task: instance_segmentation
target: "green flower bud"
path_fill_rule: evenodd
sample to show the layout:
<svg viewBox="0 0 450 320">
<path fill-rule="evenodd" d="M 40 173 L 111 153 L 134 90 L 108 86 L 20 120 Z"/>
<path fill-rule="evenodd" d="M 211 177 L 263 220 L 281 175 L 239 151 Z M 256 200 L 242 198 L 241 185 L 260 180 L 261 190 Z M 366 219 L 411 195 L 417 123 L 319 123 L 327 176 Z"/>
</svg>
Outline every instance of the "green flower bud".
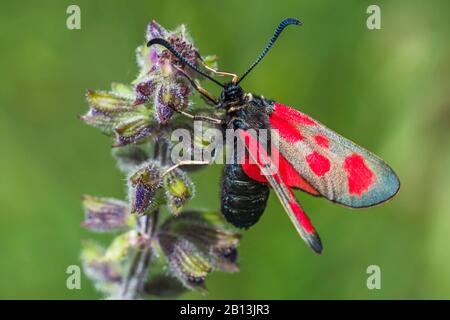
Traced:
<svg viewBox="0 0 450 320">
<path fill-rule="evenodd" d="M 148 239 L 143 235 L 139 233 L 134 230 L 128 232 L 120 235 L 115 238 L 105 252 L 103 258 L 104 261 L 118 262 L 126 258 L 128 255 L 130 248 L 140 248 L 145 245 L 149 243 L 149 239 Z"/>
<path fill-rule="evenodd" d="M 159 232 L 157 238 L 159 244 L 172 272 L 181 282 L 185 286 L 190 289 L 204 291 L 205 289 L 204 283 L 207 275 L 211 272 L 213 267 L 203 254 L 191 243 L 181 238 L 169 233 Z"/>
<path fill-rule="evenodd" d="M 135 110 L 132 105 L 132 100 L 127 99 L 117 95 L 110 93 L 98 91 L 88 91 L 86 95 L 90 109 L 87 114 L 79 117 L 88 124 L 98 128 L 104 132 L 105 134 L 112 135 L 117 125 L 127 117 L 130 113 L 132 114 Z"/>
<path fill-rule="evenodd" d="M 81 255 L 81 259 L 85 273 L 89 278 L 93 280 L 97 289 L 108 294 L 114 294 L 120 287 L 123 271 L 120 265 L 104 259 L 105 249 L 99 245 L 87 240 L 83 245 Z"/>
<path fill-rule="evenodd" d="M 194 194 L 194 186 L 188 177 L 183 171 L 179 169 L 175 169 L 164 175 L 164 188 L 166 192 L 167 205 L 169 209 L 173 215 L 178 215 L 181 211 L 184 204 L 193 198 Z"/>
<path fill-rule="evenodd" d="M 135 106 L 133 96 L 129 96 L 128 88 L 125 85 L 113 84 L 114 92 L 110 93 L 98 91 L 88 91 L 87 95 L 87 99 L 90 106 L 88 113 L 80 117 L 84 121 L 90 125 L 98 128 L 104 133 L 108 135 L 116 135 L 116 142 L 114 146 L 121 146 L 138 141 L 150 135 L 159 128 L 158 127 L 152 114 L 153 111 L 142 106 Z"/>
<path fill-rule="evenodd" d="M 135 93 L 133 89 L 133 86 L 115 82 L 114 81 L 111 85 L 111 87 L 112 93 L 116 95 L 127 99 L 132 100 L 135 98 Z"/>
<path fill-rule="evenodd" d="M 143 139 L 148 137 L 154 133 L 158 131 L 158 126 L 147 116 L 140 115 L 136 117 L 131 117 L 128 119 L 124 120 L 116 126 L 115 131 L 116 136 L 116 140 L 112 147 L 118 147 L 122 146 L 139 141 Z"/>
</svg>

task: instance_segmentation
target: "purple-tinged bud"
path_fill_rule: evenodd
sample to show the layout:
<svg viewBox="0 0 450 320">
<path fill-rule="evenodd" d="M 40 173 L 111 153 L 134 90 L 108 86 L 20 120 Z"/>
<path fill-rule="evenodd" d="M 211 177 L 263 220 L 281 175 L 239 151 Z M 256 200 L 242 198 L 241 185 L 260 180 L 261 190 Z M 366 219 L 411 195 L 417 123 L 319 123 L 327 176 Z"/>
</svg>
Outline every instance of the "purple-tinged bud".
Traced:
<svg viewBox="0 0 450 320">
<path fill-rule="evenodd" d="M 240 239 L 240 235 L 226 227 L 224 220 L 215 213 L 209 212 L 203 213 L 195 211 L 186 211 L 175 217 L 171 217 L 166 220 L 157 232 L 156 237 L 160 250 L 167 260 L 174 275 L 178 277 L 183 284 L 189 288 L 195 288 L 199 286 L 203 289 L 203 284 L 207 274 L 214 269 L 230 272 L 235 272 L 239 270 L 236 264 L 237 252 L 237 248 Z M 199 262 L 193 264 L 194 259 Z"/>
<path fill-rule="evenodd" d="M 136 98 L 134 102 L 134 105 L 138 105 L 146 103 L 150 100 L 154 93 L 156 88 L 156 84 L 155 80 L 147 80 L 149 81 L 142 82 L 137 84 L 135 88 L 136 94 Z"/>
<path fill-rule="evenodd" d="M 139 141 L 150 136 L 154 133 L 158 131 L 159 126 L 152 122 L 151 118 L 147 116 L 138 117 L 132 118 L 126 122 L 124 122 L 117 126 L 115 130 L 116 138 L 115 142 L 112 147 L 119 147 L 134 143 Z"/>
<path fill-rule="evenodd" d="M 140 47 L 137 54 L 138 64 L 148 70 L 151 68 L 153 73 L 158 73 L 159 70 L 166 77 L 177 75 L 172 68 L 168 68 L 169 65 L 179 69 L 182 69 L 193 77 L 198 77 L 198 74 L 193 73 L 177 58 L 168 50 L 158 46 L 155 46 L 150 48 L 148 53 L 144 48 Z M 183 57 L 193 64 L 198 65 L 199 59 L 199 55 L 198 51 L 194 46 L 188 34 L 184 25 L 182 25 L 175 30 L 169 32 L 153 20 L 147 27 L 146 40 L 149 41 L 155 38 L 162 38 L 169 42 Z M 145 75 L 145 72 L 141 72 L 140 77 Z"/>
<path fill-rule="evenodd" d="M 116 85 L 115 90 L 122 90 L 120 96 L 116 93 L 112 93 L 93 91 L 88 91 L 87 98 L 90 108 L 89 112 L 85 115 L 80 117 L 82 120 L 91 125 L 98 128 L 108 135 L 116 134 L 116 142 L 114 146 L 121 146 L 138 141 L 150 135 L 156 130 L 158 126 L 154 119 L 152 109 L 148 109 L 143 106 L 134 106 L 132 100 L 123 96 L 125 94 L 124 87 L 120 88 Z"/>
<path fill-rule="evenodd" d="M 128 179 L 129 191 L 129 200 L 130 198 L 133 213 L 143 214 L 150 208 L 158 204 L 160 199 L 157 193 L 162 184 L 162 179 L 161 168 L 155 163 L 151 162 L 147 162 L 137 169 L 137 171 L 131 174 Z"/>
<path fill-rule="evenodd" d="M 238 272 L 239 269 L 236 263 L 238 254 L 237 247 L 225 247 L 223 248 L 211 248 L 210 254 L 213 258 L 213 263 L 216 268 L 223 271 L 228 272 Z"/>
<path fill-rule="evenodd" d="M 134 219 L 130 214 L 130 210 L 127 203 L 116 199 L 96 197 L 87 195 L 83 196 L 83 205 L 85 212 L 85 219 L 81 225 L 85 228 L 95 231 L 114 231 L 126 229 L 130 226 L 130 219 Z"/>
<path fill-rule="evenodd" d="M 159 24 L 154 20 L 153 20 L 148 24 L 147 28 L 146 37 L 147 42 L 155 38 L 165 38 L 168 33 L 166 29 Z"/>
<path fill-rule="evenodd" d="M 205 257 L 193 244 L 169 233 L 159 232 L 157 236 L 159 246 L 167 261 L 174 276 L 176 276 L 181 282 L 185 286 L 190 289 L 204 291 L 205 289 L 204 283 L 207 275 L 211 272 L 213 268 L 209 261 Z"/>
<path fill-rule="evenodd" d="M 162 124 L 166 124 L 174 114 L 175 110 L 182 110 L 187 107 L 188 103 L 188 96 L 190 91 L 188 87 L 184 85 L 172 85 L 168 86 L 162 85 L 158 88 L 155 98 L 155 105 L 156 115 L 158 122 Z"/>
<path fill-rule="evenodd" d="M 194 65 L 198 65 L 199 59 L 199 54 L 197 49 L 194 45 L 184 25 L 178 26 L 178 28 L 171 32 L 166 36 L 166 40 L 187 60 Z M 168 60 L 172 64 L 179 68 L 187 70 L 189 69 L 177 58 L 167 50 L 163 50 L 160 56 L 161 60 Z"/>
</svg>

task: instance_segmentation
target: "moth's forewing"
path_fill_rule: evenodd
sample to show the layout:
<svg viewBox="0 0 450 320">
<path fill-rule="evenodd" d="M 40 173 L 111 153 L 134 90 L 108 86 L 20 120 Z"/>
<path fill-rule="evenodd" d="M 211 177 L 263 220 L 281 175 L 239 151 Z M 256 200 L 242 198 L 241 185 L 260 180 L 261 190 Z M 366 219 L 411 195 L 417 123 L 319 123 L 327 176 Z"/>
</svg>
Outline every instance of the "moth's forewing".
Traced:
<svg viewBox="0 0 450 320">
<path fill-rule="evenodd" d="M 274 103 L 272 112 L 268 118 L 271 126 L 279 131 L 279 138 L 278 142 L 280 153 L 302 178 L 315 190 L 327 199 L 337 203 L 356 208 L 373 206 L 388 200 L 397 194 L 400 184 L 398 177 L 390 167 L 377 156 L 329 129 L 317 121 L 294 109 L 278 103 Z"/>
</svg>

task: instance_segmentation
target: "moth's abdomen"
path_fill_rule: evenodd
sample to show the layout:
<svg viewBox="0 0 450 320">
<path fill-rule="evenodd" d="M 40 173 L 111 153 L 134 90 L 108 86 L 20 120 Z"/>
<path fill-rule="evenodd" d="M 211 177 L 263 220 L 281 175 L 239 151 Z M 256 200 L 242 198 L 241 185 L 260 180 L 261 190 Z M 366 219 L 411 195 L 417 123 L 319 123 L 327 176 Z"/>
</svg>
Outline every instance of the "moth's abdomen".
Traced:
<svg viewBox="0 0 450 320">
<path fill-rule="evenodd" d="M 241 166 L 237 164 L 225 165 L 222 183 L 221 196 L 221 210 L 227 221 L 239 228 L 248 228 L 257 222 L 264 211 L 266 206 L 269 194 L 269 187 L 264 183 L 258 182 L 249 178 L 244 172 Z"/>
</svg>

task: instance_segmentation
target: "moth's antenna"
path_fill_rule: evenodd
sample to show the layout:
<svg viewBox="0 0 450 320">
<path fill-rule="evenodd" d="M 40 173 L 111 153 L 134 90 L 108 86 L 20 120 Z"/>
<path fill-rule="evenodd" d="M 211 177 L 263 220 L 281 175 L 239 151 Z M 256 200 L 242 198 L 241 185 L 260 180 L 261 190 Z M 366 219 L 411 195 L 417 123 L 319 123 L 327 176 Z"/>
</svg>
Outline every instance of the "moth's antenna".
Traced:
<svg viewBox="0 0 450 320">
<path fill-rule="evenodd" d="M 264 49 L 256 60 L 249 68 L 239 79 L 237 83 L 241 82 L 264 57 L 275 42 L 281 33 L 287 26 L 292 24 L 295 25 L 302 25 L 302 23 L 298 20 L 294 18 L 287 18 L 280 23 Z"/>
<path fill-rule="evenodd" d="M 158 44 L 164 47 L 172 53 L 177 58 L 183 63 L 198 73 L 212 81 L 223 88 L 225 86 L 224 85 L 205 73 L 199 69 L 194 65 L 183 57 L 170 43 L 165 40 L 161 38 L 154 38 L 147 43 L 147 47 L 149 47 L 155 44 Z"/>
</svg>

